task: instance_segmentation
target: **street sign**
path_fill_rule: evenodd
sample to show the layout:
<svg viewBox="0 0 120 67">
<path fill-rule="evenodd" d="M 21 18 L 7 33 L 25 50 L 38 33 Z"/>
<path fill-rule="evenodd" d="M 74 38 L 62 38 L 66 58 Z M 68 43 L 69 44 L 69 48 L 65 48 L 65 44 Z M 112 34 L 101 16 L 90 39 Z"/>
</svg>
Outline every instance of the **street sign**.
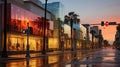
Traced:
<svg viewBox="0 0 120 67">
<path fill-rule="evenodd" d="M 109 25 L 116 25 L 116 22 L 109 22 Z"/>
</svg>

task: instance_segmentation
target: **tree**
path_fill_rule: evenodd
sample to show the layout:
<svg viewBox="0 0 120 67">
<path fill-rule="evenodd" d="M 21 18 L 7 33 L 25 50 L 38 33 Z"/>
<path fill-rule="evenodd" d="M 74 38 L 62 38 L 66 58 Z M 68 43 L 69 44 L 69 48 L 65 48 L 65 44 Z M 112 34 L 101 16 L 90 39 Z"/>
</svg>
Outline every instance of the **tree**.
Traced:
<svg viewBox="0 0 120 67">
<path fill-rule="evenodd" d="M 119 24 L 116 29 L 117 31 L 115 35 L 115 47 L 120 50 L 120 24 Z"/>
<path fill-rule="evenodd" d="M 90 32 L 92 35 L 92 50 L 94 47 L 93 46 L 94 44 L 93 39 L 94 41 L 95 33 L 97 33 L 93 30 L 90 31 Z"/>
<path fill-rule="evenodd" d="M 78 15 L 74 12 L 69 12 L 68 15 L 65 15 L 64 19 L 65 17 L 64 22 L 65 24 L 69 24 L 67 23 L 70 22 L 71 30 L 71 47 L 73 51 L 75 46 L 76 47 L 73 43 L 74 43 L 73 40 L 74 42 L 73 38 L 74 40 L 73 36 L 74 37 L 72 33 L 73 31 L 72 32 L 73 28 L 73 23 L 75 23 L 75 24 L 79 22 L 80 20 L 79 18 L 78 20 Z"/>
</svg>

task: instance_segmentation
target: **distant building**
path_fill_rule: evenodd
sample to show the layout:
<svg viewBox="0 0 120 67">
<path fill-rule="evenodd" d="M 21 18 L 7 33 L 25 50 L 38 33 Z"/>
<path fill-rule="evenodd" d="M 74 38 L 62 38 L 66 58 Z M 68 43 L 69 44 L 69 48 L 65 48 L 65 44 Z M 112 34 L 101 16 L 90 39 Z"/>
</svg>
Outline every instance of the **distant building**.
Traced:
<svg viewBox="0 0 120 67">
<path fill-rule="evenodd" d="M 96 48 L 100 48 L 102 46 L 103 38 L 102 32 L 99 28 L 98 26 L 94 26 L 89 29 L 92 31 L 94 31 L 93 36 L 92 34 L 93 38 L 94 46 Z M 92 33 L 93 32 L 91 32 L 91 33 Z"/>
<path fill-rule="evenodd" d="M 90 32 L 89 34 L 90 30 L 90 24 L 84 24 L 82 25 L 86 27 L 86 40 L 89 41 L 90 41 L 90 35 L 89 37 Z"/>
<path fill-rule="evenodd" d="M 93 28 L 92 26 L 90 30 L 94 30 L 95 32 L 94 36 L 95 35 L 99 35 L 99 30 L 98 26 L 93 26 Z"/>
</svg>

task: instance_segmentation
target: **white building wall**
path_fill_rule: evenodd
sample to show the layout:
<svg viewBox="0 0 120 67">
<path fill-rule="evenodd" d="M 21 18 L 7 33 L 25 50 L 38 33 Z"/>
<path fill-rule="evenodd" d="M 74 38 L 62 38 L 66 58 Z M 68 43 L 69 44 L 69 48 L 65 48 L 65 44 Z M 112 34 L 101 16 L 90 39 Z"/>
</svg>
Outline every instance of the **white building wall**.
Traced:
<svg viewBox="0 0 120 67">
<path fill-rule="evenodd" d="M 70 37 L 71 37 L 71 27 L 69 25 L 65 24 L 64 25 L 64 33 L 69 35 L 67 36 Z"/>
<path fill-rule="evenodd" d="M 89 33 L 90 41 L 92 41 L 92 34 Z"/>
<path fill-rule="evenodd" d="M 86 32 L 87 34 L 86 29 L 81 23 L 80 25 L 80 30 L 82 31 L 83 37 L 84 38 L 86 38 Z"/>
</svg>

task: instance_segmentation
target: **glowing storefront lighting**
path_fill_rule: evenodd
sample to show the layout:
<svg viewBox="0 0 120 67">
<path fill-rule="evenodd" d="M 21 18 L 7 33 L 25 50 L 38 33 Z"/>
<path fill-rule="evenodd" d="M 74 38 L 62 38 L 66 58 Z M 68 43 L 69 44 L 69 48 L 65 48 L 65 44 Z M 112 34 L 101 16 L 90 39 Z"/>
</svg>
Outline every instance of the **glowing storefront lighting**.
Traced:
<svg viewBox="0 0 120 67">
<path fill-rule="evenodd" d="M 9 4 L 9 9 L 10 7 L 9 11 L 12 12 L 8 14 L 10 14 L 9 16 L 10 18 L 8 23 L 8 27 L 7 40 L 7 50 L 10 51 L 25 51 L 27 42 L 26 40 L 27 36 L 26 38 L 27 23 L 29 23 L 30 30 L 31 32 L 29 36 L 29 40 L 30 50 L 37 51 L 43 50 L 42 49 L 43 41 L 43 31 L 44 27 L 43 22 L 44 22 L 44 18 L 29 11 L 19 7 L 13 4 Z M 53 31 L 53 21 L 49 21 L 47 18 L 46 23 L 46 36 L 49 37 L 49 31 L 51 32 L 52 29 Z M 54 44 L 58 44 L 56 39 L 54 42 Z"/>
<path fill-rule="evenodd" d="M 49 46 L 47 47 L 52 48 L 59 48 L 58 43 L 58 39 L 56 38 L 49 38 L 49 42 L 48 40 Z"/>
<path fill-rule="evenodd" d="M 7 46 L 8 49 L 6 50 L 13 51 L 23 51 L 27 48 L 25 47 L 27 43 L 26 39 L 26 35 L 22 35 L 12 34 L 8 34 L 8 35 L 7 39 L 8 37 L 7 41 L 8 47 Z M 41 50 L 40 44 L 41 46 L 42 42 L 41 40 L 40 42 L 41 38 L 33 36 L 28 37 L 30 38 L 29 42 L 30 48 L 30 50 L 35 50 L 33 51 L 40 50 Z M 17 48 L 18 48 L 18 49 L 17 50 Z"/>
</svg>

